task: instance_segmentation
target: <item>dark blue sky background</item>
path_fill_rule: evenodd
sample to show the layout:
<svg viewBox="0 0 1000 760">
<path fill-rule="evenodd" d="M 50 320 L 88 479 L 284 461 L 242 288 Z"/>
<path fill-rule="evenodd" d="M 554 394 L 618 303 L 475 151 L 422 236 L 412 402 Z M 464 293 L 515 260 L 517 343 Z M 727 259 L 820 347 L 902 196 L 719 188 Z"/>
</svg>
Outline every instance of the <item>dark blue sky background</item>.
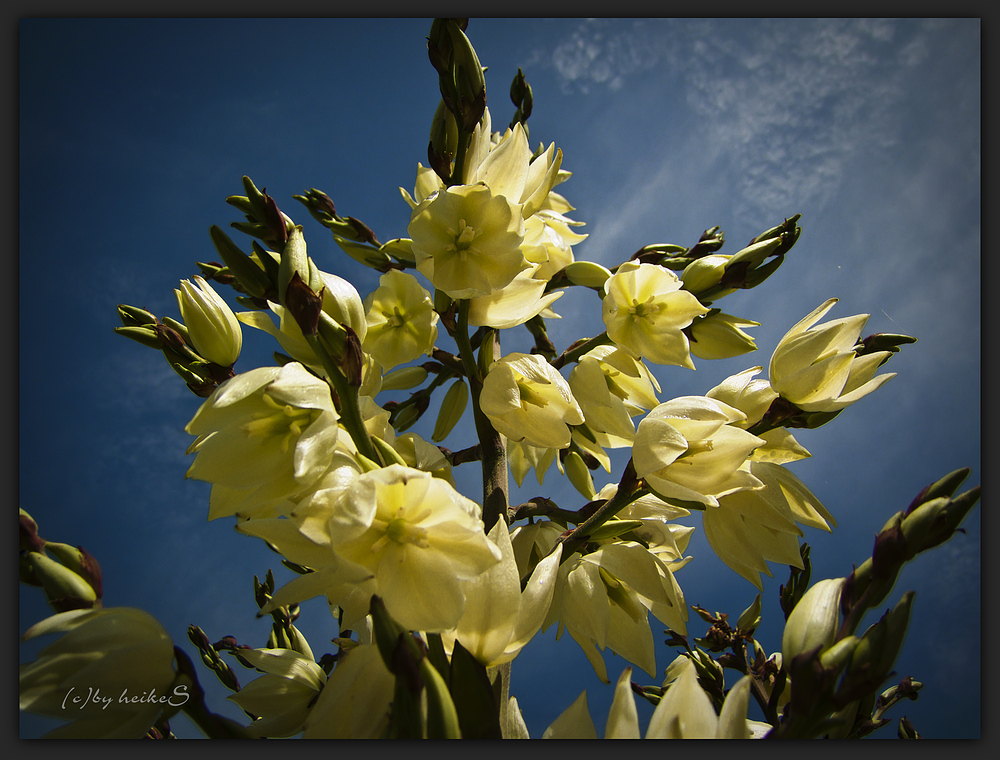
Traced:
<svg viewBox="0 0 1000 760">
<path fill-rule="evenodd" d="M 198 20 L 22 19 L 20 23 L 20 369 L 20 501 L 48 539 L 84 545 L 103 567 L 106 606 L 135 605 L 153 613 L 191 654 L 185 627 L 198 623 L 214 642 L 226 634 L 263 647 L 269 625 L 254 618 L 251 578 L 273 567 L 280 580 L 290 576 L 263 543 L 237 534 L 228 520 L 206 523 L 208 485 L 184 479 L 190 438 L 182 430 L 199 403 L 158 354 L 113 334 L 118 302 L 178 318 L 173 287 L 198 271 L 193 262 L 217 259 L 207 228 L 240 218 L 226 202 L 246 173 L 304 228 L 310 253 L 321 268 L 351 279 L 363 296 L 377 286 L 377 274 L 350 261 L 291 196 L 314 186 L 332 196 L 340 214 L 361 218 L 384 240 L 405 235 L 409 211 L 396 188 L 411 190 L 440 94 L 424 48 L 430 20 Z M 796 435 L 814 458 L 791 465 L 839 521 L 832 535 L 808 530 L 816 578 L 843 576 L 870 555 L 873 535 L 926 484 L 961 466 L 973 468 L 964 489 L 980 482 L 981 49 L 979 20 L 673 20 L 472 19 L 468 31 L 487 73 L 494 126 L 509 122 L 508 84 L 520 65 L 534 90 L 531 144 L 556 142 L 573 177 L 561 187 L 591 237 L 574 248 L 577 257 L 613 266 L 649 242 L 693 244 L 707 227 L 722 226 L 729 254 L 788 215 L 802 213 L 803 236 L 778 273 L 761 288 L 734 294 L 717 305 L 756 322 L 757 353 L 724 362 L 695 361 L 697 371 L 659 368 L 663 399 L 704 392 L 732 373 L 766 362 L 788 327 L 829 297 L 841 299 L 828 318 L 871 313 L 865 333 L 900 332 L 920 338 L 888 364 L 898 377 L 821 429 Z M 980 521 L 977 507 L 963 534 L 910 565 L 887 603 L 916 588 L 911 630 L 897 669 L 925 683 L 921 698 L 895 708 L 931 739 L 980 736 Z M 600 734 L 614 687 L 600 684 L 576 644 L 550 628 L 514 660 L 513 688 L 535 737 L 585 689 Z M 714 558 L 694 518 L 693 561 L 676 575 L 689 603 L 737 615 L 752 602 L 757 590 Z M 564 319 L 549 325 L 560 351 L 575 338 L 601 332 L 597 299 L 571 292 L 554 305 Z M 787 580 L 786 567 L 765 585 L 763 643 L 769 653 L 781 648 L 777 586 Z M 335 630 L 321 599 L 303 605 L 302 627 L 319 657 Z M 552 472 L 541 488 L 530 478 L 516 500 L 542 494 L 569 505 L 579 500 Z M 241 370 L 267 363 L 274 345 L 247 328 Z M 22 588 L 19 631 L 49 614 L 38 590 Z M 235 718 L 243 715 L 205 671 L 210 707 Z M 455 473 L 463 492 L 477 494 L 478 467 L 468 464 Z M 51 723 L 26 716 L 21 736 L 39 736 Z M 524 330 L 512 330 L 503 350 L 526 350 Z M 455 451 L 473 441 L 467 429 L 446 442 Z M 675 654 L 659 643 L 656 663 L 661 672 Z M 607 653 L 612 682 L 625 663 Z M 183 736 L 198 733 L 180 716 L 174 729 Z M 41 648 L 22 644 L 22 663 Z"/>
</svg>

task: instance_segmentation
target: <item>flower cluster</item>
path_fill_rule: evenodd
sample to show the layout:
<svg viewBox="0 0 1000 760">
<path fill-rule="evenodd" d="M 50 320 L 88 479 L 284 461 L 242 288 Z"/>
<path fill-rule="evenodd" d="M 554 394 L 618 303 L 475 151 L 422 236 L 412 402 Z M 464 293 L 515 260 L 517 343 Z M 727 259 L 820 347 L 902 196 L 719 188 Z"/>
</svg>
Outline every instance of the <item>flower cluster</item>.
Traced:
<svg viewBox="0 0 1000 760">
<path fill-rule="evenodd" d="M 698 511 L 711 550 L 755 586 L 771 562 L 804 567 L 798 544 L 804 528 L 832 529 L 835 519 L 786 465 L 809 455 L 787 428 L 818 426 L 892 377 L 874 373 L 892 354 L 859 340 L 866 314 L 815 326 L 833 305 L 832 298 L 796 324 L 776 346 L 765 381 L 758 366 L 732 376 L 704 394 L 667 398 L 650 364 L 695 369 L 694 361 L 734 357 L 757 349 L 743 329 L 758 323 L 720 312 L 713 302 L 769 277 L 799 235 L 794 216 L 731 257 L 717 254 L 722 234 L 691 246 L 650 246 L 612 268 L 576 260 L 572 248 L 584 239 L 556 187 L 570 177 L 554 144 L 531 151 L 526 123 L 532 94 L 521 76 L 511 89 L 519 115 L 504 132 L 493 132 L 479 62 L 456 19 L 436 21 L 427 47 L 441 76 L 442 103 L 432 129 L 431 168 L 418 166 L 403 237 L 382 244 L 362 222 L 336 215 L 332 201 L 317 190 L 299 198 L 348 255 L 379 272 L 378 284 L 365 298 L 344 278 L 322 271 L 307 253 L 302 230 L 246 178 L 247 195 L 230 199 L 249 219 L 240 228 L 257 238 L 249 256 L 216 227 L 212 237 L 226 265 L 214 272 L 217 281 L 235 284 L 248 311 L 235 314 L 201 276 L 176 291 L 184 325 L 121 306 L 128 336 L 162 350 L 203 401 L 184 429 L 193 437 L 188 477 L 211 483 L 208 519 L 235 517 L 238 532 L 262 539 L 300 574 L 275 592 L 257 595 L 259 607 L 287 629 L 301 601 L 324 596 L 336 618 L 338 654 L 318 662 L 306 645 L 233 648 L 233 654 L 262 674 L 230 698 L 254 718 L 245 730 L 255 737 L 338 737 L 492 735 L 493 723 L 473 711 L 493 702 L 497 669 L 513 661 L 539 630 L 569 631 L 602 681 L 610 683 L 603 654 L 607 648 L 651 675 L 658 673 L 650 614 L 679 637 L 687 634 L 688 606 L 676 576 L 687 564 L 692 527 L 678 522 Z M 161 691 L 172 683 L 169 638 L 139 613 L 90 610 L 67 613 L 29 632 L 69 631 L 60 644 L 22 672 L 22 708 L 51 713 L 52 684 L 64 689 L 91 675 L 85 639 L 101 639 L 100 662 Z M 646 738 L 746 737 L 758 731 L 746 718 L 751 676 L 742 678 L 721 701 L 700 686 L 693 655 L 670 666 Z M 545 330 L 559 297 L 570 287 L 587 288 L 598 297 L 604 332 L 557 351 Z M 508 503 L 508 471 L 520 485 L 532 468 L 540 485 L 553 461 L 586 500 L 575 509 L 540 498 L 519 506 Z M 277 340 L 277 366 L 231 370 L 242 352 L 241 322 Z M 605 737 L 639 737 L 629 684 L 631 665 L 618 681 Z M 597 737 L 583 696 L 546 730 L 545 737 Z M 785 645 L 787 659 L 815 642 L 829 647 L 837 605 L 826 604 L 821 636 L 806 624 Z M 452 468 L 478 460 L 483 470 L 482 499 L 458 492 Z M 468 410 L 478 441 L 458 452 L 442 446 Z M 502 352 L 501 332 L 517 328 L 536 340 L 530 351 Z M 127 734 L 143 733 L 158 717 L 152 709 L 120 716 Z M 409 429 L 427 413 L 440 401 L 431 443 Z M 522 734 L 514 699 L 502 707 L 504 736 Z M 620 476 L 594 484 L 600 468 L 611 476 L 614 451 L 630 456 Z M 109 729 L 104 718 L 68 733 L 99 734 Z"/>
</svg>

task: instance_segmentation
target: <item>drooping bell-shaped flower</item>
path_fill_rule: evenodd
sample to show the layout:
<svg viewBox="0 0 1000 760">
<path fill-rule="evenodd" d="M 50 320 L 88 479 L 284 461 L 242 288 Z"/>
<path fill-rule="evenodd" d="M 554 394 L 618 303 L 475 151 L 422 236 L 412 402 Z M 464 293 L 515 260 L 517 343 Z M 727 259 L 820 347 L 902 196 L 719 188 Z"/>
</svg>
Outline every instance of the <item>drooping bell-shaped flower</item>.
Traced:
<svg viewBox="0 0 1000 760">
<path fill-rule="evenodd" d="M 570 374 L 569 384 L 584 413 L 588 427 L 593 431 L 607 434 L 612 447 L 630 446 L 636 430 L 631 418 L 645 409 L 650 409 L 658 404 L 656 393 L 659 389 L 658 383 L 641 361 L 622 349 L 606 345 L 598 347 L 584 355 Z"/>
<path fill-rule="evenodd" d="M 450 652 L 456 640 L 486 667 L 494 667 L 513 660 L 539 629 L 544 621 L 552 599 L 561 556 L 561 547 L 537 564 L 523 591 L 507 526 L 503 520 L 498 520 L 488 536 L 500 551 L 502 561 L 464 585 L 467 600 L 465 610 L 455 629 L 442 635 L 445 650 Z"/>
<path fill-rule="evenodd" d="M 606 295 L 603 302 L 603 318 L 608 334 L 616 344 L 630 350 L 644 359 L 658 364 L 683 366 L 694 370 L 687 336 L 682 332 L 695 318 L 709 312 L 692 293 L 681 289 L 681 281 L 673 272 L 656 265 L 631 261 L 621 265 L 616 273 L 605 282 Z"/>
<path fill-rule="evenodd" d="M 312 500 L 286 519 L 252 520 L 237 526 L 243 532 L 265 539 L 291 560 L 321 570 L 292 580 L 272 596 L 271 607 L 291 604 L 322 594 L 345 608 L 344 627 L 365 616 L 372 593 L 382 597 L 391 616 L 407 629 L 432 632 L 453 629 L 465 610 L 466 595 L 462 585 L 501 561 L 500 551 L 485 537 L 479 506 L 458 493 L 449 483 L 426 472 L 399 465 L 393 465 L 360 475 L 349 487 L 333 492 L 329 501 Z M 353 591 L 362 590 L 362 598 L 352 598 Z"/>
<path fill-rule="evenodd" d="M 173 642 L 161 624 L 149 614 L 139 609 L 118 607 L 61 612 L 34 625 L 24 635 L 25 640 L 52 633 L 62 633 L 59 638 L 41 651 L 36 661 L 19 666 L 19 705 L 21 710 L 70 721 L 48 733 L 47 738 L 82 739 L 141 739 L 164 710 L 183 706 L 190 696 L 185 686 L 173 687 L 175 679 Z"/>
<path fill-rule="evenodd" d="M 313 703 L 326 684 L 326 672 L 309 657 L 291 649 L 240 649 L 239 656 L 265 674 L 246 684 L 236 693 L 227 698 L 248 713 L 258 716 L 246 729 L 252 737 L 280 738 L 291 737 L 301 732 Z"/>
<path fill-rule="evenodd" d="M 739 410 L 707 397 L 686 396 L 674 399 L 658 406 L 641 421 L 637 429 L 632 451 L 636 473 L 661 497 L 702 503 L 712 507 L 718 506 L 718 497 L 747 488 L 758 488 L 763 485 L 749 471 L 748 458 L 755 447 L 762 444 L 764 440 L 730 424 L 745 420 L 745 415 Z"/>
<path fill-rule="evenodd" d="M 435 287 L 454 299 L 470 298 L 489 295 L 509 284 L 519 272 L 529 266 L 520 249 L 524 231 L 520 209 L 503 196 L 494 196 L 488 186 L 480 184 L 449 187 L 427 199 L 413 210 L 408 228 L 418 269 Z"/>
<path fill-rule="evenodd" d="M 521 353 L 512 353 L 495 362 L 484 380 L 480 400 L 481 408 L 498 432 L 515 441 L 519 441 L 541 448 L 563 448 L 569 445 L 571 438 L 570 426 L 584 423 L 584 416 L 565 379 L 541 356 Z"/>
<path fill-rule="evenodd" d="M 700 358 L 708 360 L 731 358 L 756 350 L 756 345 L 753 338 L 741 329 L 760 325 L 759 323 L 719 312 L 714 312 L 694 320 L 689 328 L 691 353 Z"/>
<path fill-rule="evenodd" d="M 796 324 L 780 341 L 771 358 L 769 372 L 771 385 L 776 392 L 807 412 L 834 412 L 842 409 L 870 393 L 896 375 L 892 373 L 875 376 L 877 369 L 892 353 L 883 351 L 858 356 L 854 348 L 869 316 L 864 314 L 838 319 L 816 326 L 817 322 L 831 309 L 838 299 L 831 298 Z"/>
<path fill-rule="evenodd" d="M 238 375 L 222 384 L 202 405 L 184 430 L 197 437 L 187 452 L 197 454 L 186 475 L 226 489 L 226 510 L 213 510 L 210 519 L 232 513 L 247 517 L 287 499 L 293 499 L 305 493 L 331 466 L 331 457 L 338 439 L 338 416 L 331 399 L 329 386 L 295 362 L 281 367 L 263 367 Z"/>
<path fill-rule="evenodd" d="M 434 311 L 432 297 L 411 274 L 391 269 L 380 277 L 380 286 L 364 300 L 368 330 L 362 345 L 385 370 L 404 364 L 432 351 L 437 338 L 438 313 Z"/>
</svg>

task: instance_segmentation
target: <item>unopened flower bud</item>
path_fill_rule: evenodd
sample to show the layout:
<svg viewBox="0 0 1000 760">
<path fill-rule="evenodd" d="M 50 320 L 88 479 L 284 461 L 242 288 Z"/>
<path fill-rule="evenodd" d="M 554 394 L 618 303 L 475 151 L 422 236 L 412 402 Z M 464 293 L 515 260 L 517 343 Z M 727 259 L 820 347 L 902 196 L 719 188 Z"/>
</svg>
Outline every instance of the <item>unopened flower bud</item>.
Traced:
<svg viewBox="0 0 1000 760">
<path fill-rule="evenodd" d="M 756 350 L 756 345 L 752 337 L 743 332 L 741 328 L 759 326 L 760 323 L 744 319 L 713 310 L 713 312 L 694 320 L 690 326 L 690 352 L 700 358 L 708 360 L 731 358 Z"/>
<path fill-rule="evenodd" d="M 102 595 L 102 575 L 100 567 L 96 559 L 91 554 L 81 547 L 74 547 L 67 544 L 47 541 L 44 545 L 45 550 L 49 552 L 62 564 L 87 581 L 94 590 L 99 599 Z"/>
<path fill-rule="evenodd" d="M 424 382 L 428 376 L 428 371 L 422 366 L 405 367 L 391 371 L 382 377 L 381 391 L 404 390 L 411 389 Z"/>
<path fill-rule="evenodd" d="M 87 580 L 55 560 L 43 554 L 31 552 L 26 556 L 34 578 L 40 582 L 50 603 L 60 611 L 92 607 L 97 600 L 97 594 Z"/>
<path fill-rule="evenodd" d="M 119 304 L 117 308 L 119 316 L 122 321 L 124 326 L 139 326 L 156 324 L 157 318 L 152 313 L 140 308 L 123 304 Z"/>
<path fill-rule="evenodd" d="M 581 495 L 590 500 L 595 500 L 596 492 L 590 472 L 583 459 L 577 451 L 569 451 L 562 463 L 565 472 L 570 481 Z"/>
<path fill-rule="evenodd" d="M 720 282 L 725 272 L 726 266 L 732 256 L 717 254 L 697 258 L 685 267 L 680 276 L 684 284 L 684 289 L 697 295 L 717 286 Z M 728 289 L 713 296 L 719 298 L 735 291 L 733 289 Z"/>
<path fill-rule="evenodd" d="M 613 275 L 608 269 L 599 264 L 589 261 L 575 261 L 566 266 L 564 273 L 568 280 L 574 285 L 596 289 L 602 289 L 606 280 Z"/>
<path fill-rule="evenodd" d="M 752 604 L 739 616 L 736 627 L 739 631 L 751 633 L 757 628 L 761 621 L 761 594 L 758 594 Z"/>
<path fill-rule="evenodd" d="M 159 336 L 156 330 L 146 326 L 123 326 L 114 328 L 116 333 L 134 340 L 150 348 L 158 349 L 162 348 Z"/>
<path fill-rule="evenodd" d="M 242 346 L 241 325 L 228 305 L 202 277 L 195 275 L 192 281 L 181 281 L 179 290 L 174 290 L 180 310 L 194 349 L 204 358 L 223 367 L 231 367 L 239 356 Z"/>
<path fill-rule="evenodd" d="M 782 638 L 782 653 L 784 662 L 790 662 L 796 656 L 817 647 L 827 648 L 832 644 L 836 633 L 839 617 L 839 600 L 845 578 L 821 580 L 812 586 L 793 609 L 787 620 Z"/>
<path fill-rule="evenodd" d="M 210 236 L 217 251 L 229 270 L 235 277 L 245 292 L 256 298 L 266 298 L 269 292 L 273 294 L 273 285 L 263 269 L 238 247 L 220 227 L 213 225 L 210 229 Z"/>
<path fill-rule="evenodd" d="M 860 638 L 852 635 L 837 642 L 820 653 L 820 661 L 823 667 L 834 671 L 838 671 L 849 662 L 854 651 L 860 642 Z"/>
<path fill-rule="evenodd" d="M 446 393 L 441 405 L 432 436 L 433 442 L 439 442 L 445 439 L 461 418 L 466 408 L 469 396 L 468 387 L 463 380 L 458 379 L 451 385 Z"/>
</svg>

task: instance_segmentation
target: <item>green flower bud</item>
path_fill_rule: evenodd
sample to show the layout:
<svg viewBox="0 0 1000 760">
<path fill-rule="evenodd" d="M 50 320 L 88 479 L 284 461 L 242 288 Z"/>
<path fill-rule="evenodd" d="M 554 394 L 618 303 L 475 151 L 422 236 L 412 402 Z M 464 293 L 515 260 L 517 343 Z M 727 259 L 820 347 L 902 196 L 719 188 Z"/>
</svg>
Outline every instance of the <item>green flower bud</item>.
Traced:
<svg viewBox="0 0 1000 760">
<path fill-rule="evenodd" d="M 847 664 L 850 660 L 861 639 L 856 636 L 849 636 L 837 642 L 820 653 L 820 661 L 823 667 L 834 671 L 838 671 Z"/>
<path fill-rule="evenodd" d="M 680 276 L 684 284 L 684 289 L 697 295 L 717 286 L 722 279 L 727 266 L 732 256 L 716 254 L 706 256 L 696 259 L 686 266 Z M 728 289 L 713 296 L 719 298 L 735 291 L 733 289 Z"/>
<path fill-rule="evenodd" d="M 137 307 L 120 304 L 117 308 L 119 316 L 122 321 L 124 326 L 133 326 L 152 325 L 157 323 L 157 319 L 155 315 L 143 309 Z"/>
<path fill-rule="evenodd" d="M 739 631 L 752 633 L 758 626 L 761 620 L 761 594 L 758 594 L 752 604 L 739 616 L 736 627 Z"/>
<path fill-rule="evenodd" d="M 594 541 L 610 540 L 618 537 L 628 532 L 643 527 L 642 520 L 626 520 L 613 518 L 591 532 L 589 538 Z"/>
<path fill-rule="evenodd" d="M 451 385 L 446 393 L 441 405 L 432 436 L 433 442 L 440 442 L 446 437 L 460 420 L 466 408 L 469 396 L 468 387 L 463 380 L 458 379 Z"/>
<path fill-rule="evenodd" d="M 456 709 L 447 685 L 441 675 L 433 665 L 429 658 L 425 657 L 420 662 L 420 671 L 427 694 L 427 705 L 426 738 L 431 739 L 458 739 L 462 738 Z"/>
<path fill-rule="evenodd" d="M 125 326 L 113 328 L 116 333 L 136 341 L 148 347 L 156 349 L 162 348 L 162 346 L 158 332 L 150 327 L 142 326 Z"/>
<path fill-rule="evenodd" d="M 771 238 L 754 243 L 738 252 L 731 257 L 725 268 L 728 270 L 742 264 L 748 264 L 750 269 L 758 267 L 763 263 L 764 259 L 773 254 L 781 244 L 780 238 Z"/>
<path fill-rule="evenodd" d="M 424 368 L 420 366 L 414 367 L 405 367 L 391 371 L 382 377 L 381 391 L 404 390 L 410 389 L 424 382 L 428 376 L 428 371 Z"/>
<path fill-rule="evenodd" d="M 74 547 L 68 544 L 46 541 L 43 548 L 49 552 L 62 564 L 86 580 L 94 590 L 99 599 L 102 595 L 102 575 L 100 567 L 96 559 L 88 552 L 80 547 Z"/>
<path fill-rule="evenodd" d="M 592 288 L 598 290 L 602 289 L 606 280 L 613 275 L 608 269 L 597 263 L 588 261 L 575 261 L 566 266 L 564 272 L 566 277 L 574 285 Z"/>
<path fill-rule="evenodd" d="M 27 560 L 34 578 L 41 584 L 49 601 L 60 611 L 92 607 L 97 600 L 97 595 L 94 589 L 86 579 L 48 556 L 43 554 L 32 552 L 27 555 Z"/>
<path fill-rule="evenodd" d="M 214 224 L 210 229 L 210 235 L 218 253 L 228 268 L 245 292 L 256 298 L 266 298 L 269 294 L 273 295 L 273 286 L 270 280 L 260 266 L 256 263 L 235 244 L 222 229 Z"/>
<path fill-rule="evenodd" d="M 563 467 L 566 474 L 573 486 L 586 498 L 593 501 L 596 497 L 596 493 L 591 475 L 589 470 L 580 454 L 575 451 L 570 451 L 562 462 Z"/>
<path fill-rule="evenodd" d="M 822 580 L 813 585 L 805 594 L 788 617 L 782 639 L 782 654 L 784 662 L 790 663 L 794 657 L 817 647 L 826 648 L 833 643 L 839 619 L 839 605 L 841 592 L 845 578 Z"/>
</svg>

